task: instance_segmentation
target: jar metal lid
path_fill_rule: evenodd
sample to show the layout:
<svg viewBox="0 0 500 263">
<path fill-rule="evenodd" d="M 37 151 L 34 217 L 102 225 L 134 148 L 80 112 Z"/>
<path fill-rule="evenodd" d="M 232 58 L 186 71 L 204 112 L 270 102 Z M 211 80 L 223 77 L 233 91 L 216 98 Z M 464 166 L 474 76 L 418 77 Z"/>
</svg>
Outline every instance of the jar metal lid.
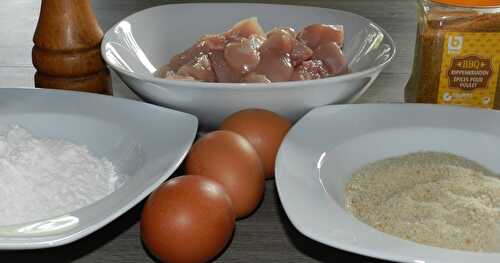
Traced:
<svg viewBox="0 0 500 263">
<path fill-rule="evenodd" d="M 431 0 L 434 2 L 451 5 L 465 7 L 500 7 L 500 0 Z"/>
</svg>

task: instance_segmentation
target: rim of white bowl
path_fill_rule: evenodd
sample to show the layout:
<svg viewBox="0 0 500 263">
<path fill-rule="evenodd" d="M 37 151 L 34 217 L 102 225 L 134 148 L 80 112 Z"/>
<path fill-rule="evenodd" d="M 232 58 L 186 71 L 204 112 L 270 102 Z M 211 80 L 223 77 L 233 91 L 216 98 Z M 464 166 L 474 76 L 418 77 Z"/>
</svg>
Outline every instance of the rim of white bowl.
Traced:
<svg viewBox="0 0 500 263">
<path fill-rule="evenodd" d="M 101 54 L 106 63 L 114 70 L 122 74 L 138 79 L 162 85 L 165 84 L 173 86 L 180 86 L 192 88 L 213 89 L 250 89 L 297 88 L 312 84 L 318 84 L 340 82 L 366 76 L 383 69 L 388 63 L 392 61 L 396 54 L 397 48 L 393 39 L 386 30 L 376 23 L 369 19 L 360 15 L 347 11 L 336 9 L 302 5 L 267 4 L 253 3 L 227 3 L 215 2 L 213 3 L 186 3 L 159 5 L 144 9 L 128 16 L 115 23 L 104 35 L 101 46 Z M 374 26 L 378 30 L 387 38 L 392 50 L 390 56 L 381 63 L 372 66 L 364 70 L 321 79 L 282 82 L 264 83 L 233 83 L 203 82 L 180 80 L 173 80 L 165 79 L 146 74 L 137 73 L 125 70 L 116 66 L 107 59 L 106 55 L 105 47 L 112 33 L 118 24 L 135 16 L 140 15 L 152 9 L 161 8 L 168 6 L 191 6 L 208 5 L 229 5 L 268 6 L 277 6 L 300 7 L 323 9 L 329 9 L 359 18 Z"/>
</svg>

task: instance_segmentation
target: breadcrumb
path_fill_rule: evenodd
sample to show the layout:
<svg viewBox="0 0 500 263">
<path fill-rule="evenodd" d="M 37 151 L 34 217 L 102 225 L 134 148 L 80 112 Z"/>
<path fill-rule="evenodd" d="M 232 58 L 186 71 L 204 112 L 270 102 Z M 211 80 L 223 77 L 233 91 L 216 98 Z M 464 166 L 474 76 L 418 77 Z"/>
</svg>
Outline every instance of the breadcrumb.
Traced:
<svg viewBox="0 0 500 263">
<path fill-rule="evenodd" d="M 385 233 L 426 245 L 452 249 L 481 252 L 500 252 L 500 178 L 477 163 L 452 154 L 433 152 L 420 152 L 382 160 L 363 167 L 354 174 L 352 180 L 346 187 L 346 206 L 357 218 L 366 223 Z"/>
</svg>

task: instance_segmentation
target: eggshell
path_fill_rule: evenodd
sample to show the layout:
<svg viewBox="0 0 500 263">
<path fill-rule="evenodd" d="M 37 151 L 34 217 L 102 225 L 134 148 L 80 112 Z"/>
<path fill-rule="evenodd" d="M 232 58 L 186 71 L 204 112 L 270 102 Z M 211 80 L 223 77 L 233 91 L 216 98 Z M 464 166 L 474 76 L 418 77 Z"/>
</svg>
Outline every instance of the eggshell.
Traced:
<svg viewBox="0 0 500 263">
<path fill-rule="evenodd" d="M 292 125 L 289 120 L 277 114 L 267 110 L 255 109 L 247 109 L 235 113 L 226 118 L 223 122 L 220 129 L 223 130 L 227 130 L 235 132 L 243 136 L 253 145 L 260 157 L 263 165 L 266 178 L 273 178 L 276 155 L 282 142 Z"/>
<path fill-rule="evenodd" d="M 263 197 L 265 183 L 262 165 L 259 157 L 257 153 L 250 143 L 242 136 L 230 131 L 215 131 L 204 136 L 197 141 L 192 147 L 185 162 L 186 172 L 190 174 L 197 174 L 209 177 L 221 184 L 231 198 L 237 218 L 245 217 L 251 213 L 256 209 Z"/>
<path fill-rule="evenodd" d="M 207 177 L 190 175 L 175 178 L 164 183 L 153 192 L 145 203 L 142 213 L 140 225 L 141 233 L 144 243 L 151 253 L 162 261 L 172 263 L 183 262 L 187 263 L 206 262 L 212 259 L 222 251 L 230 240 L 235 226 L 235 217 L 230 198 L 220 184 Z"/>
</svg>

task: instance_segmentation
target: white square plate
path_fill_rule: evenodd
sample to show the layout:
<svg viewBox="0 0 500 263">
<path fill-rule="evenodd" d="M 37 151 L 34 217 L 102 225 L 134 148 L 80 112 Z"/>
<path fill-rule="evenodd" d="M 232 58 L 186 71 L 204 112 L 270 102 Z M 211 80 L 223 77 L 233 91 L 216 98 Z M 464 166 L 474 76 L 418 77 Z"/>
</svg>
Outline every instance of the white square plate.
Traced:
<svg viewBox="0 0 500 263">
<path fill-rule="evenodd" d="M 196 134 L 198 122 L 194 116 L 144 103 L 107 96 L 75 92 L 34 89 L 0 89 L 0 126 L 17 124 L 27 129 L 36 136 L 63 139 L 79 144 L 87 145 L 90 151 L 99 158 L 104 157 L 111 161 L 119 173 L 127 175 L 124 184 L 114 192 L 96 203 L 65 215 L 50 219 L 13 226 L 0 226 L 0 249 L 32 249 L 58 246 L 75 241 L 99 229 L 125 212 L 143 199 L 172 174 L 180 164 L 190 148 Z"/>
<path fill-rule="evenodd" d="M 468 263 L 472 262 L 491 263 L 500 263 L 500 253 L 477 253 L 438 248 L 419 244 L 385 234 L 359 221 L 344 208 L 344 189 L 353 173 L 363 165 L 389 157 L 420 151 L 437 151 L 453 153 L 478 162 L 496 173 L 500 173 L 500 112 L 496 111 L 432 105 L 400 104 L 362 104 L 360 105 L 342 105 L 322 107 L 311 111 L 294 126 L 285 139 L 279 151 L 276 164 L 276 182 L 281 202 L 287 215 L 295 227 L 303 234 L 319 242 L 344 250 L 359 254 L 393 261 L 423 263 L 435 262 L 450 263 Z"/>
</svg>

